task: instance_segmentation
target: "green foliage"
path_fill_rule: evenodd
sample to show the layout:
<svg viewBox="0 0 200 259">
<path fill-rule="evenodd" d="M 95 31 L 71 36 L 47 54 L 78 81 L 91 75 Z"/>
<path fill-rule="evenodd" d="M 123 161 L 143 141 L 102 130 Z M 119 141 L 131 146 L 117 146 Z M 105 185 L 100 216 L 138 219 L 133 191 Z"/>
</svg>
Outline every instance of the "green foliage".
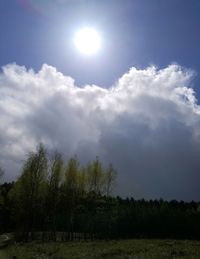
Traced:
<svg viewBox="0 0 200 259">
<path fill-rule="evenodd" d="M 105 192 L 106 196 L 110 196 L 113 190 L 116 179 L 117 173 L 115 169 L 114 169 L 112 164 L 110 164 L 106 170 L 105 173 L 105 177 L 104 175 L 105 179 Z"/>
<path fill-rule="evenodd" d="M 36 153 L 33 152 L 28 155 L 28 158 L 24 165 L 21 176 L 19 178 L 16 182 L 13 189 L 10 194 L 11 199 L 14 201 L 14 210 L 13 212 L 15 216 L 17 223 L 18 227 L 24 231 L 28 232 L 38 228 L 39 219 L 42 221 L 42 216 L 44 212 L 44 208 L 46 195 L 47 191 L 47 156 L 46 151 L 42 145 L 40 144 Z"/>
<path fill-rule="evenodd" d="M 78 185 L 79 167 L 79 163 L 77 159 L 77 157 L 74 157 L 69 160 L 66 167 L 65 176 L 65 182 L 64 182 L 66 190 L 70 196 L 75 196 L 78 191 Z"/>
<path fill-rule="evenodd" d="M 49 162 L 49 171 L 47 183 L 47 188 L 46 207 L 47 211 L 45 217 L 46 215 L 46 226 L 47 224 L 49 229 L 50 227 L 55 236 L 56 228 L 56 218 L 60 196 L 60 188 L 63 175 L 64 163 L 61 155 L 57 152 L 55 152 L 52 158 Z"/>
<path fill-rule="evenodd" d="M 38 231 L 51 231 L 51 239 L 56 239 L 56 234 L 57 230 L 63 230 L 70 233 L 70 238 L 73 238 L 73 234 L 78 231 L 87 232 L 93 235 L 98 228 L 94 226 L 101 221 L 101 215 L 106 211 L 103 206 L 105 202 L 101 195 L 105 193 L 110 193 L 114 178 L 114 169 L 110 166 L 106 169 L 104 169 L 98 157 L 93 161 L 89 163 L 86 167 L 81 167 L 76 156 L 70 158 L 65 165 L 61 155 L 56 151 L 51 158 L 49 157 L 43 145 L 41 143 L 36 151 L 29 153 L 27 159 L 24 164 L 21 175 L 15 183 L 13 188 L 9 192 L 9 199 L 11 202 L 10 213 L 14 219 L 10 221 L 15 223 L 16 231 L 26 240 L 34 238 L 34 234 Z"/>
</svg>

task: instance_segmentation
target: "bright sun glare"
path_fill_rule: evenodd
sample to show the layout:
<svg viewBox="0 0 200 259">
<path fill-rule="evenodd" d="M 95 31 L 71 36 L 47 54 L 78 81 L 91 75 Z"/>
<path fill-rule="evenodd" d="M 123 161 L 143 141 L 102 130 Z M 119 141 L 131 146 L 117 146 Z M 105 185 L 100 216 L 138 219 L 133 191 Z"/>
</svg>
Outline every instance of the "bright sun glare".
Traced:
<svg viewBox="0 0 200 259">
<path fill-rule="evenodd" d="M 86 55 L 90 55 L 94 54 L 98 52 L 101 46 L 101 38 L 98 32 L 95 30 L 91 28 L 85 27 L 77 32 L 75 36 L 74 41 L 75 45 L 80 52 Z"/>
</svg>

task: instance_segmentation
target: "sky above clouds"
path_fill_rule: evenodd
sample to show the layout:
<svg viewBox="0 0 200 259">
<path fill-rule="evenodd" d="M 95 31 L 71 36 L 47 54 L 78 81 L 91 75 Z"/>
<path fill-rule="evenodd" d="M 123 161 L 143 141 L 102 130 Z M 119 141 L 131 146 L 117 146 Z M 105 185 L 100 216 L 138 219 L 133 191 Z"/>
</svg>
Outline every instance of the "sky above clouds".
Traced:
<svg viewBox="0 0 200 259">
<path fill-rule="evenodd" d="M 105 164 L 112 163 L 118 172 L 116 194 L 138 198 L 156 198 L 194 200 L 200 200 L 199 184 L 200 180 L 200 108 L 199 104 L 200 38 L 199 34 L 200 18 L 200 4 L 198 0 L 171 0 L 167 1 L 127 0 L 122 1 L 68 0 L 47 1 L 33 0 L 19 0 L 9 1 L 1 0 L 0 5 L 0 32 L 1 36 L 0 53 L 0 64 L 2 68 L 0 74 L 0 164 L 6 170 L 6 180 L 13 180 L 18 174 L 27 153 L 35 148 L 39 142 L 43 142 L 50 152 L 57 149 L 67 158 L 76 153 L 83 163 L 98 155 Z M 74 33 L 83 25 L 92 25 L 100 31 L 103 38 L 102 50 L 93 57 L 86 57 L 77 52 L 72 42 Z"/>
<path fill-rule="evenodd" d="M 199 32 L 200 22 L 199 14 L 200 10 L 200 4 L 199 0 L 154 0 L 150 1 L 146 0 L 27 0 L 0 0 L 0 35 L 1 40 L 0 49 L 0 66 L 15 62 L 20 65 L 39 70 L 44 63 L 54 66 L 63 73 L 72 76 L 80 87 L 85 84 L 97 84 L 103 87 L 108 87 L 114 84 L 120 76 L 128 71 L 130 67 L 135 66 L 141 68 L 145 68 L 152 64 L 157 66 L 163 68 L 174 62 L 196 71 L 200 70 L 200 53 L 199 49 L 200 41 L 200 36 Z M 76 31 L 83 26 L 91 26 L 97 28 L 101 32 L 103 39 L 103 43 L 102 50 L 93 58 L 89 58 L 80 55 L 74 47 L 73 38 Z M 194 84 L 197 92 L 200 79 L 197 73 Z"/>
</svg>

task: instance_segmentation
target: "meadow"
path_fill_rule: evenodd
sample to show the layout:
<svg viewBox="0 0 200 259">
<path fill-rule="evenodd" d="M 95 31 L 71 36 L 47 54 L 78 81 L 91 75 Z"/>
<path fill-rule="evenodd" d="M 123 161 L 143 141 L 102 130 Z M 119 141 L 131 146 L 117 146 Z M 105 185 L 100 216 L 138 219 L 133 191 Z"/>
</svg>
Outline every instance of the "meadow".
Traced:
<svg viewBox="0 0 200 259">
<path fill-rule="evenodd" d="M 116 258 L 117 259 L 200 259 L 200 241 L 184 240 L 172 240 L 150 239 L 129 239 L 125 240 L 94 241 L 86 242 L 87 241 L 79 242 L 74 241 L 72 242 L 58 243 L 54 242 L 50 243 L 37 243 L 33 242 L 24 244 L 13 244 L 0 250 L 0 259 L 11 259 L 9 258 L 23 259 L 91 259 L 99 258 L 110 259 Z"/>
</svg>

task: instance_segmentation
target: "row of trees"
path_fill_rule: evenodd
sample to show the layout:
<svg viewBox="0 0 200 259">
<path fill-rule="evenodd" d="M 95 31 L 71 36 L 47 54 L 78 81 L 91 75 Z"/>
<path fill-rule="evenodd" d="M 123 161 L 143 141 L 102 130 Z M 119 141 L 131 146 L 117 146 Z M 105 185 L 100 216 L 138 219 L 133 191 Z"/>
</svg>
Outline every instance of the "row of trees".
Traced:
<svg viewBox="0 0 200 259">
<path fill-rule="evenodd" d="M 12 208 L 10 218 L 12 222 L 11 226 L 15 226 L 16 230 L 26 235 L 31 234 L 32 237 L 36 231 L 45 231 L 50 230 L 55 235 L 57 229 L 73 233 L 74 229 L 76 214 L 85 199 L 89 197 L 93 203 L 97 197 L 106 196 L 110 196 L 116 177 L 116 172 L 111 164 L 105 169 L 98 158 L 81 167 L 76 156 L 69 159 L 66 166 L 60 153 L 56 152 L 50 158 L 42 144 L 37 151 L 29 154 L 22 171 L 21 175 L 16 182 L 10 185 L 9 196 L 7 198 L 8 206 Z M 7 218 L 7 213 L 4 213 Z"/>
<path fill-rule="evenodd" d="M 81 167 L 76 156 L 72 158 L 65 164 L 60 154 L 56 152 L 53 156 L 49 157 L 44 147 L 40 145 L 37 152 L 29 154 L 24 164 L 21 175 L 16 182 L 0 184 L 0 232 L 10 232 L 15 231 L 20 239 L 26 240 L 33 239 L 36 233 L 41 232 L 44 234 L 50 233 L 52 240 L 58 238 L 58 233 L 62 233 L 63 240 L 72 239 L 77 235 L 82 238 L 86 237 L 111 238 L 157 237 L 162 238 L 200 238 L 200 203 L 196 202 L 186 202 L 155 200 L 146 201 L 129 198 L 112 197 L 111 193 L 115 183 L 116 176 L 116 172 L 110 164 L 107 168 L 104 168 L 98 158 L 90 162 L 86 166 Z"/>
</svg>

